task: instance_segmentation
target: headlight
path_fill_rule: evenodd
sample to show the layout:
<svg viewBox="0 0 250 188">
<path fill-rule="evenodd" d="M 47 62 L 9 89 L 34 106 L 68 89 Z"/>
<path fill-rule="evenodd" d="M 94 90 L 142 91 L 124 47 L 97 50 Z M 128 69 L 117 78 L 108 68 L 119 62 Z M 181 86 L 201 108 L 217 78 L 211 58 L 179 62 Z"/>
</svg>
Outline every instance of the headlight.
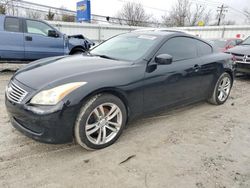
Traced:
<svg viewBox="0 0 250 188">
<path fill-rule="evenodd" d="M 73 82 L 75 83 L 70 83 L 58 86 L 54 88 L 47 90 L 42 91 L 37 94 L 32 98 L 30 102 L 31 104 L 44 105 L 54 105 L 58 103 L 60 101 L 67 95 L 73 91 L 81 86 L 85 85 L 88 82 Z"/>
</svg>

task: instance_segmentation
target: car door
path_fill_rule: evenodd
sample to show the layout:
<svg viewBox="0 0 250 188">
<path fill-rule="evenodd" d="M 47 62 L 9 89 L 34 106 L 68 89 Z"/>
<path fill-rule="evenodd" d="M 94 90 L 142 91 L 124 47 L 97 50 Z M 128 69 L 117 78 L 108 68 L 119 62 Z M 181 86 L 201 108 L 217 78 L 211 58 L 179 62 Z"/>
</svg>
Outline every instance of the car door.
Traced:
<svg viewBox="0 0 250 188">
<path fill-rule="evenodd" d="M 26 19 L 25 22 L 26 27 L 26 31 L 24 35 L 25 43 L 25 58 L 28 59 L 37 59 L 49 57 L 53 56 L 57 56 L 65 54 L 64 51 L 64 39 L 62 34 L 58 34 L 58 37 L 50 37 L 49 34 L 49 30 L 54 30 L 54 28 L 43 22 L 39 21 Z"/>
<path fill-rule="evenodd" d="M 216 59 L 216 55 L 213 51 L 213 48 L 207 43 L 203 41 L 196 39 L 195 38 L 195 42 L 197 46 L 198 50 L 198 61 L 197 63 L 200 68 L 199 70 L 200 82 L 200 91 L 199 93 L 201 98 L 205 99 L 209 97 L 210 93 L 210 90 L 214 88 L 214 85 L 218 78 L 219 73 L 221 69 L 220 65 L 221 64 L 216 62 L 217 58 Z"/>
<path fill-rule="evenodd" d="M 5 17 L 4 24 L 4 29 L 0 34 L 1 35 L 0 38 L 1 39 L 0 44 L 0 57 L 1 59 L 10 60 L 20 60 L 24 59 L 24 34 L 22 30 L 21 20 L 19 18 L 13 17 Z"/>
<path fill-rule="evenodd" d="M 144 112 L 151 111 L 165 106 L 177 104 L 194 100 L 200 97 L 202 91 L 200 87 L 201 85 L 200 81 L 202 76 L 200 74 L 200 64 L 199 66 L 200 59 L 198 56 L 197 44 L 196 44 L 194 39 L 187 37 L 175 37 L 168 40 L 159 50 L 156 54 L 156 56 L 163 54 L 170 54 L 173 58 L 173 62 L 168 65 L 157 65 L 154 59 L 149 63 L 148 68 L 150 71 L 146 71 L 145 76 L 144 103 Z M 149 68 L 151 66 L 156 68 Z"/>
</svg>

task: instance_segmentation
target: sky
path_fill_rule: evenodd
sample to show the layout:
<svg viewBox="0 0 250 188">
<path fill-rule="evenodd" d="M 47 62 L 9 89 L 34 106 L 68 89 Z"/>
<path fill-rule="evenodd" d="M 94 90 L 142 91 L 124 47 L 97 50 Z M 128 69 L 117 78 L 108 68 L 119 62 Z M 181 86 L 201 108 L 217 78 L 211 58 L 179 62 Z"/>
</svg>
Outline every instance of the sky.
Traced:
<svg viewBox="0 0 250 188">
<path fill-rule="evenodd" d="M 242 24 L 246 18 L 243 14 L 243 10 L 247 8 L 250 10 L 250 0 L 189 0 L 193 3 L 197 3 L 200 5 L 205 6 L 209 11 L 210 9 L 215 13 L 212 19 L 214 21 L 217 7 L 224 3 L 229 6 L 228 11 L 226 14 L 226 20 L 232 20 L 236 22 L 236 24 Z M 91 0 L 91 13 L 94 14 L 106 16 L 115 16 L 121 8 L 128 0 Z M 176 3 L 177 0 L 129 0 L 132 1 L 142 3 L 147 13 L 153 15 L 157 19 L 161 19 L 161 16 L 165 14 L 165 12 L 170 10 L 172 6 Z M 53 0 L 55 1 L 49 0 L 25 0 L 27 1 L 55 7 L 59 7 L 63 6 L 71 10 L 76 10 L 76 3 L 80 0 Z"/>
</svg>

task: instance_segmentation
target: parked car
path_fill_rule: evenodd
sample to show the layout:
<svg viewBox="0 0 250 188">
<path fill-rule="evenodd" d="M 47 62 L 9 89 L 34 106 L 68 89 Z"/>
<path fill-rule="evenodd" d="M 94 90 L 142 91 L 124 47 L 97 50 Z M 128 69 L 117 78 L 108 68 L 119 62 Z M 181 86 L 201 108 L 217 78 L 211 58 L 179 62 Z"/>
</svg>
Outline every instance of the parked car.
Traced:
<svg viewBox="0 0 250 188">
<path fill-rule="evenodd" d="M 236 71 L 241 73 L 250 74 L 250 36 L 244 40 L 241 44 L 235 47 L 228 50 L 227 49 L 227 53 L 229 53 L 233 55 L 235 60 L 236 66 Z"/>
<path fill-rule="evenodd" d="M 237 45 L 241 44 L 244 41 L 241 39 L 235 38 L 232 38 L 228 39 L 210 39 L 210 40 L 221 52 L 225 52 L 227 50 L 236 46 Z"/>
<path fill-rule="evenodd" d="M 62 33 L 44 21 L 40 21 L 26 18 L 14 17 L 10 16 L 0 15 L 0 61 L 27 61 L 39 59 L 54 56 L 58 56 L 68 54 L 73 54 L 82 53 L 88 50 L 94 43 L 87 39 L 82 35 L 68 36 Z"/>
<path fill-rule="evenodd" d="M 142 31 L 119 35 L 108 40 L 91 50 L 89 55 L 83 55 L 48 58 L 36 61 L 19 70 L 11 79 L 6 90 L 5 104 L 13 126 L 26 135 L 36 140 L 49 143 L 61 143 L 70 142 L 75 138 L 80 145 L 88 149 L 101 149 L 114 143 L 121 134 L 127 122 L 139 116 L 153 113 L 158 110 L 205 100 L 217 105 L 223 104 L 228 99 L 234 78 L 234 71 L 232 58 L 230 54 L 216 52 L 211 45 L 201 39 L 181 32 L 149 31 Z"/>
</svg>

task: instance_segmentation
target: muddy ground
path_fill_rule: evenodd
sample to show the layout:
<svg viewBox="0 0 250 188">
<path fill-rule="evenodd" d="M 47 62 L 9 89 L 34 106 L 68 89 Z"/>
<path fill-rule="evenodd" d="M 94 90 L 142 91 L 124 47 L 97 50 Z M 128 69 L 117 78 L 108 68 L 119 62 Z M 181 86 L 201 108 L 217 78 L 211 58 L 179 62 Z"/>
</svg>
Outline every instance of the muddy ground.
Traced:
<svg viewBox="0 0 250 188">
<path fill-rule="evenodd" d="M 4 105 L 4 92 L 6 84 L 11 77 L 11 73 L 0 73 L 0 187 L 64 187 L 123 188 L 162 188 L 232 188 L 250 188 L 250 78 L 237 78 L 229 100 L 223 106 L 214 106 L 204 102 L 169 112 L 164 112 L 155 116 L 142 119 L 132 122 L 115 144 L 105 149 L 97 151 L 86 151 L 76 144 L 55 145 L 42 144 L 27 138 L 11 127 Z"/>
</svg>

